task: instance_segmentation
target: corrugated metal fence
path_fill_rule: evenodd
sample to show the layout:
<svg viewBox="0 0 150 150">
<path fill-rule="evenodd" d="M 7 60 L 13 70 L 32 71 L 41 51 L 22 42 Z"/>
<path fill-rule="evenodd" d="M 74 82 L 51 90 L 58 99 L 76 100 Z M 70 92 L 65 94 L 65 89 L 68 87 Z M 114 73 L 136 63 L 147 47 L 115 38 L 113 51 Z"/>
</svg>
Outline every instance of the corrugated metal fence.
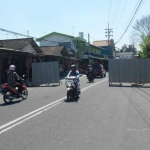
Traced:
<svg viewBox="0 0 150 150">
<path fill-rule="evenodd" d="M 137 83 L 150 83 L 150 59 L 111 59 L 113 60 L 109 60 L 109 85 L 113 83 L 111 82 L 117 82 L 122 83 L 120 82 Z"/>
<path fill-rule="evenodd" d="M 58 62 L 44 62 L 40 63 L 33 63 L 32 66 L 32 83 L 33 85 L 48 84 L 55 83 L 59 83 L 59 71 Z"/>
</svg>

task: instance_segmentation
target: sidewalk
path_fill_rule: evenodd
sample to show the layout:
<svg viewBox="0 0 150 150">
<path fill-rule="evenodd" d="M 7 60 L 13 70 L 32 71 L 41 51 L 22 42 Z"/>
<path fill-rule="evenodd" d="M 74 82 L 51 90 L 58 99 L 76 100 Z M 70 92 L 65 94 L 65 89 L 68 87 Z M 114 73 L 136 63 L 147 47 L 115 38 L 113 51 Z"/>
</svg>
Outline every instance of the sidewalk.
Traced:
<svg viewBox="0 0 150 150">
<path fill-rule="evenodd" d="M 150 83 L 124 83 L 112 82 L 114 83 L 110 84 L 110 87 L 136 87 L 139 88 L 137 87 L 142 88 L 150 88 Z"/>
</svg>

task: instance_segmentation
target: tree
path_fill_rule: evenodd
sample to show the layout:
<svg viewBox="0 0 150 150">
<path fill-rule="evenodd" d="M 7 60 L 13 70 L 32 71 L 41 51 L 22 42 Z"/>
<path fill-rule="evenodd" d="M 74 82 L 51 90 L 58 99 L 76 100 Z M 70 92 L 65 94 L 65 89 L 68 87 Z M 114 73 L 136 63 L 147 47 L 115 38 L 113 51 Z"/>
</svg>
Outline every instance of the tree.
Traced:
<svg viewBox="0 0 150 150">
<path fill-rule="evenodd" d="M 128 45 L 124 44 L 120 50 L 120 52 L 133 52 L 131 53 L 136 54 L 137 50 L 134 46 L 135 45 Z"/>
<path fill-rule="evenodd" d="M 150 38 L 149 37 L 145 37 L 144 40 L 140 45 L 141 49 L 142 49 L 139 53 L 140 57 L 143 58 L 150 58 Z"/>
<path fill-rule="evenodd" d="M 144 41 L 145 37 L 150 37 L 150 15 L 148 15 L 143 17 L 139 20 L 136 20 L 136 22 L 133 27 L 134 31 L 133 29 L 133 34 L 135 38 L 136 36 L 138 40 L 139 39 L 143 41 Z"/>
</svg>

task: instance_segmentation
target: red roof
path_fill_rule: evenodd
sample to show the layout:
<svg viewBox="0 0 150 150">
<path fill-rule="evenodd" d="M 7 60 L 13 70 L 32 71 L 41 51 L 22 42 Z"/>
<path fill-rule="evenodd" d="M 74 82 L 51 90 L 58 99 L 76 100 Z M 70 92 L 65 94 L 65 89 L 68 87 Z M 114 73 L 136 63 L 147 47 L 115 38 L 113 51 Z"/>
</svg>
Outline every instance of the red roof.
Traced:
<svg viewBox="0 0 150 150">
<path fill-rule="evenodd" d="M 103 46 L 108 46 L 108 40 L 102 40 L 100 41 L 93 41 L 93 45 L 98 47 Z"/>
</svg>

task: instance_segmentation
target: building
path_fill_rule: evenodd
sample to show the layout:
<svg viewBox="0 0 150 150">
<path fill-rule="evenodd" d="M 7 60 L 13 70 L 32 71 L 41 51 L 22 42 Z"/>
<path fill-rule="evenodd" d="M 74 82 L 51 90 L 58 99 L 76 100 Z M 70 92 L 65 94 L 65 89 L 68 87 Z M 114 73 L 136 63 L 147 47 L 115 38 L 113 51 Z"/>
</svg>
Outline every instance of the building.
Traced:
<svg viewBox="0 0 150 150">
<path fill-rule="evenodd" d="M 124 52 L 122 53 L 117 53 L 116 56 L 117 57 L 121 59 L 133 59 L 134 57 L 133 53 L 131 52 Z"/>
<path fill-rule="evenodd" d="M 77 65 L 81 66 L 78 68 L 85 70 L 88 64 L 100 63 L 102 60 L 107 59 L 101 53 L 102 48 L 89 43 L 84 39 L 84 34 L 83 32 L 79 32 L 79 36 L 77 37 L 72 36 L 56 32 L 52 32 L 52 33 L 46 35 L 37 39 L 37 40 L 39 43 L 40 47 L 48 47 L 46 46 L 52 47 L 65 46 L 65 47 L 70 49 L 71 52 L 75 54 L 75 58 L 79 60 L 80 64 Z"/>
<path fill-rule="evenodd" d="M 0 40 L 0 46 L 1 44 L 0 51 L 0 83 L 2 82 L 6 82 L 7 72 L 9 65 L 13 64 L 16 66 L 16 70 L 19 75 L 22 76 L 22 74 L 24 74 L 26 75 L 26 79 L 31 79 L 32 75 L 32 63 L 35 62 L 40 62 L 42 61 L 42 57 L 40 56 L 44 53 L 42 51 L 34 40 L 33 38 L 25 38 L 21 39 L 16 39 Z"/>
<path fill-rule="evenodd" d="M 42 46 L 41 49 L 43 52 L 44 54 L 43 58 L 44 56 L 44 62 L 57 61 L 58 61 L 59 67 L 59 71 L 61 76 L 63 73 L 67 73 L 70 69 L 70 67 L 73 62 L 75 63 L 79 62 L 74 58 L 74 53 L 72 53 L 70 49 L 65 47 L 66 46 Z"/>
<path fill-rule="evenodd" d="M 110 42 L 108 45 L 108 40 L 105 40 L 93 41 L 93 45 L 94 45 L 101 48 L 101 55 L 105 55 L 103 56 L 110 58 L 114 58 L 115 56 L 115 52 L 116 54 L 115 49 L 115 44 L 113 40 L 112 38 L 109 42 Z"/>
<path fill-rule="evenodd" d="M 47 46 L 64 46 L 71 49 L 71 51 L 75 52 L 76 54 L 78 50 L 78 43 L 83 43 L 87 41 L 81 37 L 76 37 L 65 34 L 60 33 L 56 32 L 51 32 L 53 33 L 48 34 L 37 39 L 37 42 L 39 42 L 40 47 Z M 83 34 L 80 33 L 80 35 L 84 36 L 83 35 Z"/>
</svg>

